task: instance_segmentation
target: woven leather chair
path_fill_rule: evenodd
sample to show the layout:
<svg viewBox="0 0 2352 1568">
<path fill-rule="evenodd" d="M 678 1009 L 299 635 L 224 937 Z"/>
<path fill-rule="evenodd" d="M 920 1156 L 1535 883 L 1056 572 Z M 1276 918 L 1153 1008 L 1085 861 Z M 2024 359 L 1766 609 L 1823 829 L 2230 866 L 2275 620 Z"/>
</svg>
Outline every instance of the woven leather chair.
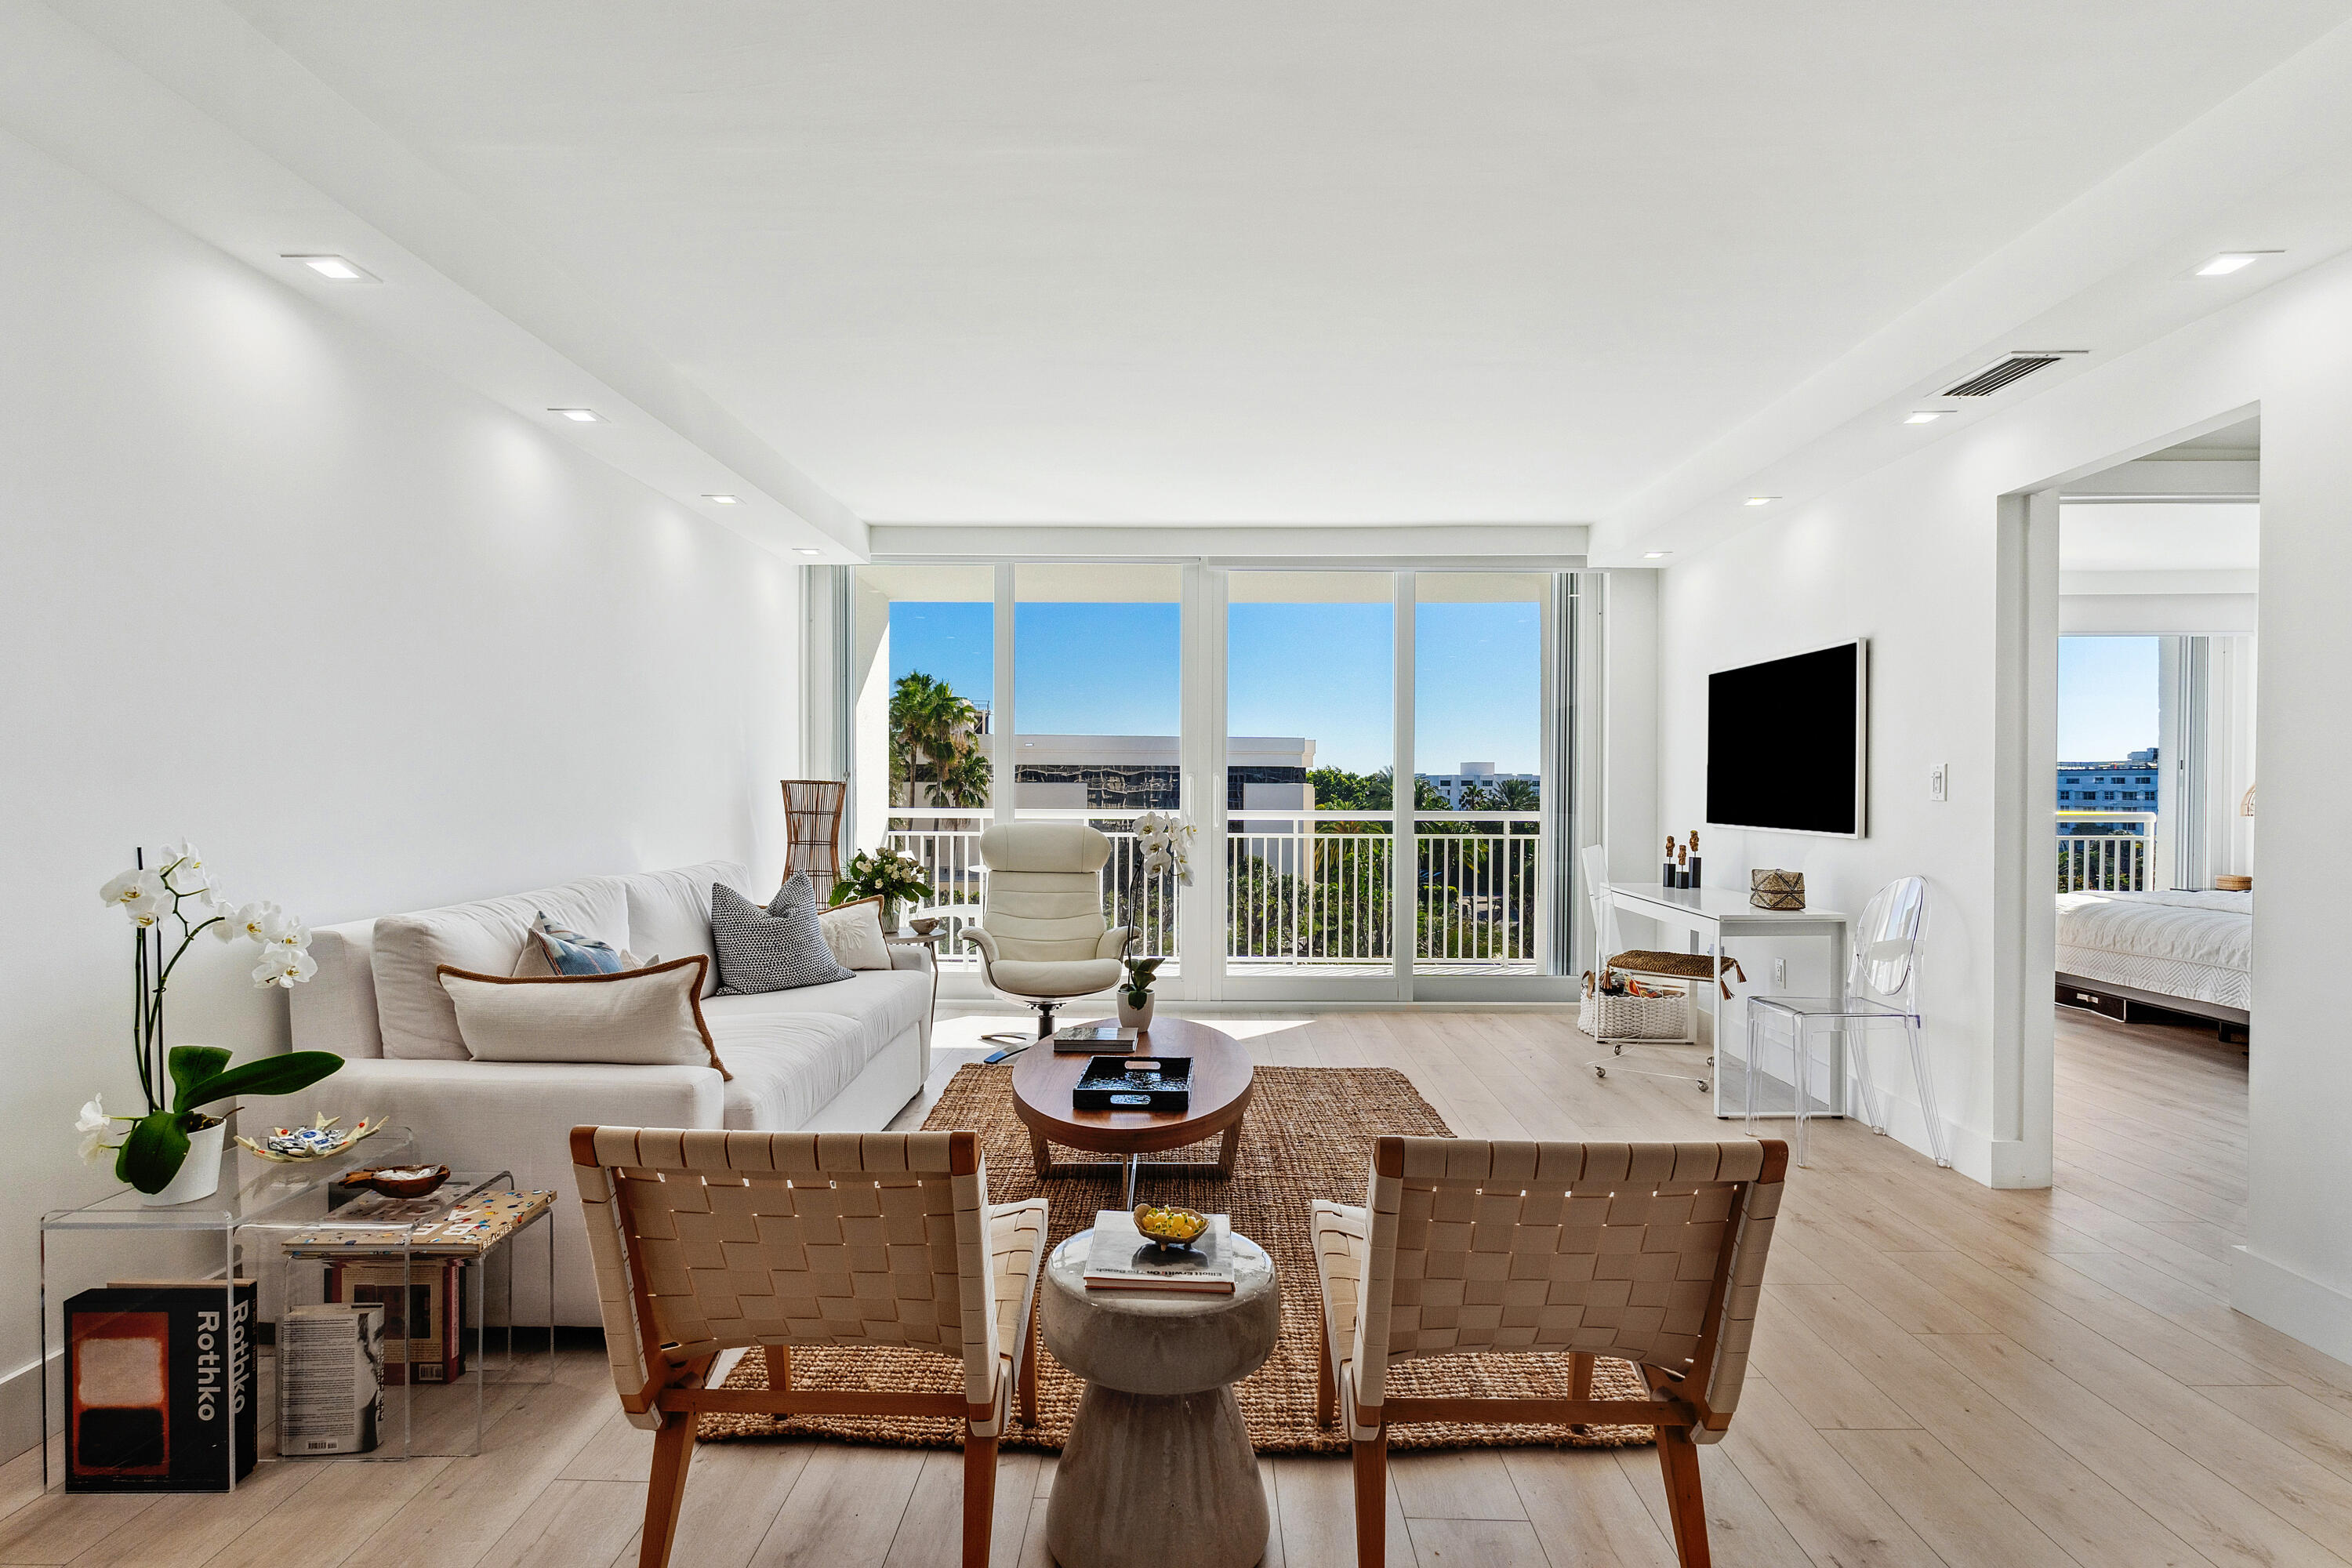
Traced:
<svg viewBox="0 0 2352 1568">
<path fill-rule="evenodd" d="M 1358 1561 L 1361 1568 L 1385 1563 L 1387 1436 L 1391 1426 L 1427 1421 L 1654 1425 L 1679 1560 L 1687 1568 L 1710 1563 L 1696 1444 L 1720 1440 L 1738 1403 L 1788 1154 L 1780 1141 L 1619 1143 L 1515 1142 L 1392 1136 L 1376 1140 L 1364 1208 L 1318 1200 L 1310 1211 L 1326 1326 L 1320 1354 L 1318 1423 L 1345 1418 L 1353 1446 Z M 1387 1392 L 1388 1367 L 1410 1357 L 1506 1352 L 1570 1353 L 1570 1385 L 1557 1398 L 1392 1397 Z M 1650 1388 L 1649 1399 L 1593 1400 L 1590 1384 L 1596 1354 L 1634 1362 Z"/>
<path fill-rule="evenodd" d="M 668 1563 L 700 1412 L 952 1416 L 964 1420 L 963 1564 L 986 1568 L 998 1441 L 1016 1387 L 1024 1422 L 1036 1419 L 1033 1312 L 1047 1226 L 1044 1200 L 992 1206 L 974 1132 L 784 1133 L 582 1127 L 572 1130 L 572 1145 L 614 1384 L 630 1423 L 656 1432 L 640 1554 L 641 1568 Z M 856 1343 L 919 1348 L 961 1359 L 964 1388 L 954 1393 L 796 1391 L 791 1386 L 789 1345 Z M 765 1346 L 768 1389 L 710 1388 L 705 1380 L 721 1350 Z"/>
<path fill-rule="evenodd" d="M 1120 959 L 1136 932 L 1129 927 L 1105 928 L 1100 873 L 1111 852 L 1108 837 L 1082 822 L 1037 821 L 995 824 L 982 833 L 978 847 L 988 872 L 982 924 L 962 930 L 959 939 L 980 950 L 985 980 L 993 990 L 1038 1010 L 1037 1039 L 1052 1034 L 1055 1009 L 1071 999 L 1112 989 L 1122 976 Z"/>
</svg>

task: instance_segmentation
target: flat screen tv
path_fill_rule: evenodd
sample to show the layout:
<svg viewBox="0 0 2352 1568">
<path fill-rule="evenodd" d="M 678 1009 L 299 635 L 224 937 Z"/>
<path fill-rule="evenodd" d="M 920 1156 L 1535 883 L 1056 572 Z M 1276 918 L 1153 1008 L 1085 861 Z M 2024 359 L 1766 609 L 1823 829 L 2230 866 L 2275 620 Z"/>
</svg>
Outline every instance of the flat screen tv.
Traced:
<svg viewBox="0 0 2352 1568">
<path fill-rule="evenodd" d="M 1823 649 L 1713 673 L 1708 681 L 1706 820 L 1716 826 L 1859 837 L 1865 828 L 1868 689 L 1867 641 L 1856 640 Z"/>
</svg>

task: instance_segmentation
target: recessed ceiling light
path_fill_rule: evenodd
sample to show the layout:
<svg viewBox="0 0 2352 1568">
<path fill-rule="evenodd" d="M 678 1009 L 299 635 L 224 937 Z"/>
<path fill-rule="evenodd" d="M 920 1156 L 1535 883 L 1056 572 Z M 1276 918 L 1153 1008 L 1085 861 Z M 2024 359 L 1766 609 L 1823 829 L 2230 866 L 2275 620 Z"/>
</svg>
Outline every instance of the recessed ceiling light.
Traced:
<svg viewBox="0 0 2352 1568">
<path fill-rule="evenodd" d="M 1667 551 L 1652 551 L 1645 553 L 1643 558 L 1649 560 L 1658 560 L 1667 558 L 1672 552 Z"/>
<path fill-rule="evenodd" d="M 604 417 L 592 409 L 582 407 L 551 407 L 548 412 L 576 423 L 604 423 Z"/>
<path fill-rule="evenodd" d="M 343 257 L 329 254 L 286 254 L 281 258 L 301 263 L 323 278 L 337 281 L 381 281 L 376 277 Z"/>
<path fill-rule="evenodd" d="M 822 549 L 811 547 L 795 547 L 797 552 L 806 555 L 814 556 L 823 554 Z"/>
<path fill-rule="evenodd" d="M 1763 507 L 1783 498 L 1779 496 L 1768 495 L 1748 497 L 1743 504 L 1749 507 Z"/>
<path fill-rule="evenodd" d="M 740 504 L 740 498 L 732 494 L 707 494 L 702 498 L 715 504 L 723 505 L 730 505 Z"/>
<path fill-rule="evenodd" d="M 2227 276 L 2252 265 L 2265 257 L 2283 254 L 2276 250 L 2220 252 L 2196 269 L 2196 275 L 2201 277 Z"/>
<path fill-rule="evenodd" d="M 1907 425 L 1922 425 L 1933 422 L 1943 416 L 1945 411 L 1919 410 L 1909 414 L 1904 422 Z"/>
</svg>

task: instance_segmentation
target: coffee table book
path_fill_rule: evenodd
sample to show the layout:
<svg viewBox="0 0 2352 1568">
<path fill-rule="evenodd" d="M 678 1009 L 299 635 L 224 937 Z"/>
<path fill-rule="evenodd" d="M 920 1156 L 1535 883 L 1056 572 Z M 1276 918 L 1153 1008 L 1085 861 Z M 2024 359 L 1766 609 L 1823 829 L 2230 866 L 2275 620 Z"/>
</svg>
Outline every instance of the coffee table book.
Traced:
<svg viewBox="0 0 2352 1568">
<path fill-rule="evenodd" d="M 1209 1229 L 1188 1248 L 1162 1249 L 1149 1243 L 1137 1227 L 1132 1213 L 1107 1209 L 1097 1214 L 1083 1280 L 1087 1288 L 1232 1294 L 1236 1287 L 1228 1215 L 1212 1215 Z"/>
<path fill-rule="evenodd" d="M 1139 1032 L 1136 1028 L 1100 1024 L 1069 1026 L 1056 1031 L 1051 1036 L 1054 1052 L 1068 1054 L 1114 1054 L 1131 1051 L 1138 1043 Z"/>
</svg>

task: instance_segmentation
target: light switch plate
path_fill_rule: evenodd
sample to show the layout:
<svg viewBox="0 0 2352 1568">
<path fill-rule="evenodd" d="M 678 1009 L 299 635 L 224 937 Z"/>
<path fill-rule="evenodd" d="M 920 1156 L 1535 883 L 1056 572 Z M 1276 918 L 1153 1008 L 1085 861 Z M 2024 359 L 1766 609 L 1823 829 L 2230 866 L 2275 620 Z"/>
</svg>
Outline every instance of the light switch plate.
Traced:
<svg viewBox="0 0 2352 1568">
<path fill-rule="evenodd" d="M 1928 771 L 1928 795 L 1931 801 L 1941 802 L 1948 800 L 1948 764 L 1937 764 Z"/>
</svg>

